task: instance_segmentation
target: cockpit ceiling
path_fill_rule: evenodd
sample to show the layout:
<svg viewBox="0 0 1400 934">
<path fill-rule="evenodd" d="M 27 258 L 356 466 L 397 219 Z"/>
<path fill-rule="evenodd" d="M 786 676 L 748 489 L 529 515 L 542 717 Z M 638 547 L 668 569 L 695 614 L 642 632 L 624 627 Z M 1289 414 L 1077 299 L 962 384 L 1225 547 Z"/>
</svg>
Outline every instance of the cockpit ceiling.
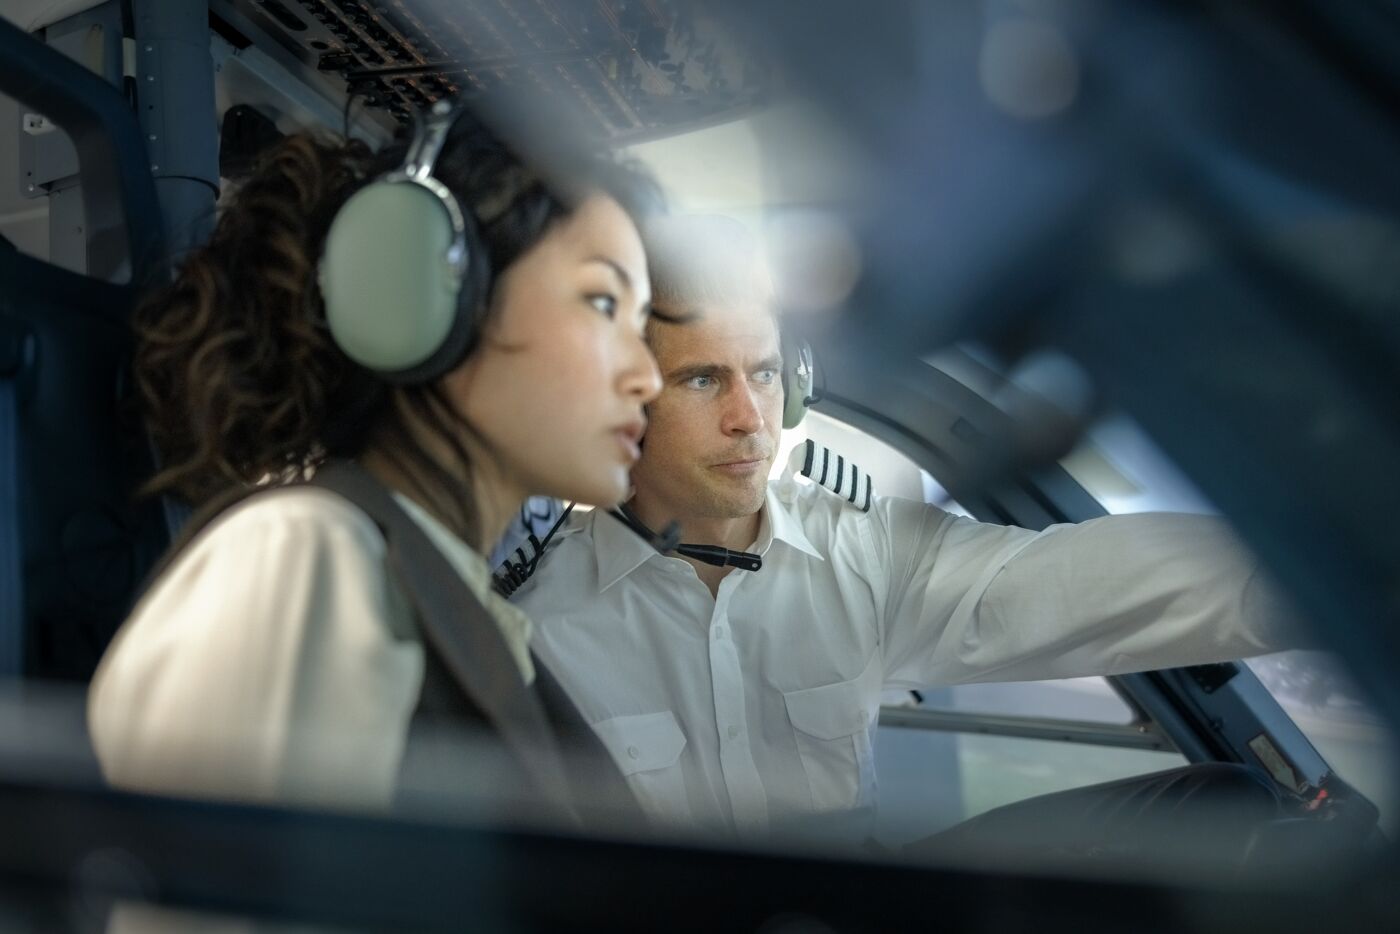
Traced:
<svg viewBox="0 0 1400 934">
<path fill-rule="evenodd" d="M 226 3 L 302 62 L 340 85 L 361 105 L 389 119 L 406 122 L 413 111 L 446 96 L 502 89 L 543 93 L 574 113 L 604 139 L 617 144 L 658 137 L 741 116 L 760 102 L 767 82 L 764 71 L 725 34 L 701 4 L 676 0 L 232 0 Z"/>
</svg>

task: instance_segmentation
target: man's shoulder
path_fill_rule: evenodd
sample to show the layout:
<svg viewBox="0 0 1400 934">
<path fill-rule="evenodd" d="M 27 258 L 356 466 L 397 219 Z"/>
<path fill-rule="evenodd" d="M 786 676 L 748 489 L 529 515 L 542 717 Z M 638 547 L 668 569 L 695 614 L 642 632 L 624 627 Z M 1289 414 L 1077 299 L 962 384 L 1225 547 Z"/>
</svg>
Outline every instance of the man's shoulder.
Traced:
<svg viewBox="0 0 1400 934">
<path fill-rule="evenodd" d="M 870 534 L 862 528 L 870 526 L 872 515 L 818 484 L 801 479 L 783 478 L 770 483 L 765 506 L 770 512 L 770 523 L 774 539 L 785 541 L 797 551 L 820 557 L 832 567 L 859 564 L 870 557 Z"/>
<path fill-rule="evenodd" d="M 781 510 L 804 526 L 809 522 L 825 523 L 840 518 L 847 510 L 846 504 L 828 491 L 813 483 L 778 479 L 770 482 L 767 504 L 770 508 Z"/>
<path fill-rule="evenodd" d="M 930 522 L 964 521 L 933 504 L 903 497 L 878 495 L 871 489 L 868 501 L 860 497 L 853 500 L 848 490 L 837 491 L 812 479 L 800 475 L 794 478 L 781 478 L 770 482 L 767 504 L 770 509 L 779 510 L 786 514 L 787 522 L 798 526 L 817 549 L 828 553 L 840 550 L 854 559 L 853 549 L 869 551 L 874 543 L 903 534 L 911 527 L 920 527 Z"/>
<path fill-rule="evenodd" d="M 538 568 L 510 600 L 533 616 L 561 603 L 576 606 L 590 596 L 597 594 L 597 568 L 593 527 L 597 515 L 592 511 L 581 514 L 575 513 L 555 535 L 541 559 Z"/>
<path fill-rule="evenodd" d="M 868 518 L 871 512 L 870 507 L 883 499 L 872 492 L 868 501 L 863 497 L 853 501 L 848 491 L 838 492 L 811 479 L 799 475 L 795 477 L 780 477 L 769 482 L 767 503 L 770 508 L 782 510 L 805 527 L 810 524 L 820 526 L 858 522 Z"/>
</svg>

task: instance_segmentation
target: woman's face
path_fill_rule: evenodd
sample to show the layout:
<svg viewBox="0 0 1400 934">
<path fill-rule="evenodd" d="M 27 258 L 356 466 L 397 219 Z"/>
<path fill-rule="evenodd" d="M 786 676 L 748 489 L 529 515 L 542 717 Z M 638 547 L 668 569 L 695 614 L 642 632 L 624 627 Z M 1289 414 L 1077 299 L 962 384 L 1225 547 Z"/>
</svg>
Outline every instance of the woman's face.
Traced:
<svg viewBox="0 0 1400 934">
<path fill-rule="evenodd" d="M 508 481 L 524 494 L 543 494 L 607 507 L 624 500 L 644 425 L 643 406 L 657 396 L 661 384 L 656 364 L 642 337 L 651 296 L 644 250 L 632 220 L 612 198 L 596 194 L 551 227 L 548 233 L 504 272 L 496 287 L 497 307 L 479 349 L 443 380 L 449 396 L 484 439 Z"/>
</svg>

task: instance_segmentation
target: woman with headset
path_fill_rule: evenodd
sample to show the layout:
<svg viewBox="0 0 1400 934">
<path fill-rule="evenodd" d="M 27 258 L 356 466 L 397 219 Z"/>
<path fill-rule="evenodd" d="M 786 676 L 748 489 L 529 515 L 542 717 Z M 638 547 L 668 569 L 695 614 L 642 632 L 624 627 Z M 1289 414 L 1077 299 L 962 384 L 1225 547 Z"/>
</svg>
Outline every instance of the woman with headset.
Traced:
<svg viewBox="0 0 1400 934">
<path fill-rule="evenodd" d="M 634 220 L 646 182 L 604 159 L 573 166 L 575 198 L 548 184 L 496 136 L 463 112 L 441 105 L 419 122 L 411 143 L 376 156 L 363 146 L 294 134 L 276 146 L 231 198 L 210 241 L 138 310 L 134 375 L 163 467 L 147 488 L 207 505 L 129 617 L 100 666 L 89 693 L 89 726 L 104 775 L 116 786 L 165 793 L 378 808 L 400 804 L 411 791 L 487 782 L 576 816 L 578 801 L 562 788 L 559 730 L 574 724 L 571 707 L 528 653 L 530 621 L 492 592 L 485 555 L 527 495 L 542 494 L 611 507 L 624 497 L 644 423 L 643 406 L 659 392 L 658 370 L 642 339 L 650 298 L 645 257 Z M 454 728 L 473 727 L 489 741 L 467 748 Z"/>
</svg>

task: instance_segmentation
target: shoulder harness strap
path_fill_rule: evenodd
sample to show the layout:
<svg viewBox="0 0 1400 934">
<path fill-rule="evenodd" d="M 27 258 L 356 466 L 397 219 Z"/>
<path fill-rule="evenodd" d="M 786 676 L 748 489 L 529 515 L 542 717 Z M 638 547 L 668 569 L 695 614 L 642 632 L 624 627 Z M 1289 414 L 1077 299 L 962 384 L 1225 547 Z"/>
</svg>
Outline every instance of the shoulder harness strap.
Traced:
<svg viewBox="0 0 1400 934">
<path fill-rule="evenodd" d="M 526 686 L 493 618 L 437 548 L 380 483 L 352 461 L 333 461 L 319 467 L 308 484 L 340 495 L 361 510 L 379 527 L 387 543 L 389 568 L 417 612 L 426 645 L 437 654 L 459 688 L 489 724 L 546 797 L 573 813 L 563 767 L 549 719 L 537 694 Z M 146 580 L 145 591 L 149 591 L 191 543 L 223 513 L 254 495 L 287 488 L 287 485 L 239 487 L 217 496 L 196 511 Z"/>
</svg>

